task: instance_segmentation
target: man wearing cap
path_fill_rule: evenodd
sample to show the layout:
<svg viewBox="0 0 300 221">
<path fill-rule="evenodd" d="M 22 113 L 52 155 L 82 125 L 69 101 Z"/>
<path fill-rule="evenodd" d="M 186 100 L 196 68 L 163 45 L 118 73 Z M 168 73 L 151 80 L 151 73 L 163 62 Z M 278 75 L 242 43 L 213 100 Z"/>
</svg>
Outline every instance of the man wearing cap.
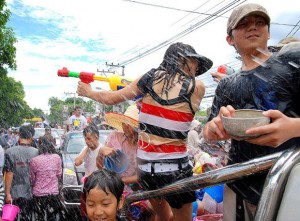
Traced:
<svg viewBox="0 0 300 221">
<path fill-rule="evenodd" d="M 263 156 L 294 147 L 299 146 L 300 142 L 300 117 L 300 107 L 299 103 L 300 95 L 300 69 L 295 67 L 300 66 L 300 49 L 299 45 L 290 50 L 280 54 L 273 54 L 268 51 L 267 44 L 270 34 L 270 18 L 265 8 L 257 4 L 250 3 L 244 4 L 233 10 L 228 20 L 227 29 L 227 35 L 226 39 L 229 45 L 233 46 L 240 55 L 242 60 L 242 66 L 237 74 L 223 78 L 219 83 L 216 90 L 212 108 L 212 112 L 203 130 L 204 137 L 207 142 L 230 139 L 231 137 L 231 146 L 228 164 L 241 163 L 257 157 Z M 224 220 L 252 220 L 256 211 L 256 207 L 259 201 L 267 173 L 257 174 L 227 184 L 224 194 Z M 249 129 L 246 134 L 261 134 L 261 137 L 245 140 L 240 140 L 233 137 L 226 133 L 222 124 L 221 116 L 233 116 L 235 109 L 255 109 L 264 110 L 263 114 L 271 119 L 271 123 L 265 126 Z M 292 60 L 295 65 L 291 65 Z"/>
</svg>

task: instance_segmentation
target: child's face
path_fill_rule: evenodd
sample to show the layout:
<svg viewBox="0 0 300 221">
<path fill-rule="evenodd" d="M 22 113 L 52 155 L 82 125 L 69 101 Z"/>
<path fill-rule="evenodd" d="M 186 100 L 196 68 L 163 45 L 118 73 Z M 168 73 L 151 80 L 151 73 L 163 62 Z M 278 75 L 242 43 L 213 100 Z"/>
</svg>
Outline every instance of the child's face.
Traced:
<svg viewBox="0 0 300 221">
<path fill-rule="evenodd" d="M 97 187 L 90 190 L 86 197 L 86 206 L 88 218 L 92 221 L 103 221 L 101 220 L 110 221 L 116 221 L 117 209 L 119 209 L 123 202 L 123 200 L 120 200 L 119 205 L 117 204 L 117 200 L 115 196 L 109 191 L 106 191 L 109 193 L 107 194 L 102 190 L 98 187 Z"/>
</svg>

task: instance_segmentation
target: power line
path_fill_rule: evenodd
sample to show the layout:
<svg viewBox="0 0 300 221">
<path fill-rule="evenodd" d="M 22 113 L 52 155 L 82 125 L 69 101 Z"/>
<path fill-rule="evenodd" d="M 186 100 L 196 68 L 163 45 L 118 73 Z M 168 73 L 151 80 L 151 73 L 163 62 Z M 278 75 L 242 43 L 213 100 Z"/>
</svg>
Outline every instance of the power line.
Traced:
<svg viewBox="0 0 300 221">
<path fill-rule="evenodd" d="M 167 9 L 179 11 L 191 13 L 203 15 L 213 15 L 211 14 L 203 13 L 195 11 L 195 10 L 199 9 L 198 8 L 194 10 L 187 10 L 176 8 L 171 7 L 167 6 L 160 5 L 147 3 L 143 2 L 136 1 L 130 0 L 122 0 L 125 1 L 133 3 L 145 5 L 150 6 L 162 8 Z M 227 18 L 229 17 L 224 17 Z"/>
<path fill-rule="evenodd" d="M 190 22 L 191 22 L 200 17 L 202 15 L 200 15 L 195 18 L 191 20 L 190 20 L 181 26 L 184 26 L 190 24 Z M 208 10 L 205 12 L 207 12 L 217 7 L 222 4 L 222 3 L 224 0 L 221 2 L 220 2 Z M 228 17 L 226 16 L 218 16 L 220 17 L 228 19 Z M 205 4 L 200 5 L 202 6 Z M 205 3 L 207 3 L 206 1 Z"/>
<path fill-rule="evenodd" d="M 293 31 L 295 28 L 296 30 L 297 25 L 300 23 L 300 19 L 295 26 L 293 28 L 287 35 L 286 37 L 290 35 Z M 293 35 L 292 33 L 292 36 L 296 34 L 296 32 L 300 29 L 300 25 L 298 28 L 294 33 Z"/>
<path fill-rule="evenodd" d="M 205 18 L 188 28 L 172 37 L 161 43 L 151 48 L 132 58 L 122 62 L 120 62 L 120 65 L 125 65 L 129 64 L 146 56 L 164 47 L 181 38 L 203 26 L 215 19 L 226 13 L 236 6 L 233 6 L 238 2 L 241 0 L 235 0 L 225 6 L 214 13 Z M 241 4 L 247 0 L 245 0 L 240 3 Z"/>
<path fill-rule="evenodd" d="M 222 17 L 229 18 L 222 15 L 246 1 L 247 0 L 245 0 L 241 2 L 235 6 L 229 9 L 228 8 L 235 4 L 240 0 L 233 1 L 228 4 L 220 10 L 216 12 L 211 14 L 209 13 L 202 13 L 195 11 L 202 6 L 203 6 L 203 4 L 195 9 L 195 10 L 187 10 L 175 8 L 167 6 L 160 5 L 147 3 L 131 0 L 122 0 L 128 2 L 145 5 L 153 7 L 157 7 L 166 9 L 170 10 L 174 10 L 203 15 L 207 15 L 210 17 L 206 17 L 208 18 L 202 20 L 194 25 L 176 35 L 157 45 L 149 49 L 146 49 L 144 52 L 140 53 L 139 52 L 143 49 L 137 49 L 135 52 L 139 54 L 122 62 L 119 63 L 123 65 L 129 64 L 146 56 L 170 44 L 176 40 L 183 37 L 188 34 L 205 25 L 212 21 L 218 17 Z M 295 33 L 294 34 L 299 30 L 300 26 L 298 25 L 297 25 L 274 23 L 273 22 L 270 24 L 288 26 L 299 27 Z M 222 12 L 223 11 L 223 13 L 219 13 L 220 11 Z M 226 9 L 228 9 L 229 10 L 224 11 Z M 218 5 L 220 4 L 219 2 Z"/>
</svg>

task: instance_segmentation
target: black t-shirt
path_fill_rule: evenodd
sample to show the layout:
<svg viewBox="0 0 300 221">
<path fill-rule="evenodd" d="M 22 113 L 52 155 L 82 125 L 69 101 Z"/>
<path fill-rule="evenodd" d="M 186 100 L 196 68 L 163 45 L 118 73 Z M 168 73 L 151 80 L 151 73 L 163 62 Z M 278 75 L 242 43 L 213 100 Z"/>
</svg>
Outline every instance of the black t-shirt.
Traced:
<svg viewBox="0 0 300 221">
<path fill-rule="evenodd" d="M 221 106 L 231 105 L 236 109 L 255 109 L 264 110 L 275 109 L 280 111 L 290 117 L 300 117 L 300 70 L 295 63 L 300 65 L 300 43 L 299 47 L 294 50 L 292 55 L 287 52 L 278 56 L 274 54 L 262 65 L 250 71 L 242 71 L 221 80 L 217 88 L 212 107 L 212 112 L 209 118 L 209 121 L 218 114 Z M 299 146 L 300 142 L 300 138 L 293 138 L 276 148 L 255 145 L 244 141 L 238 141 L 233 139 L 231 148 L 229 152 L 229 164 L 239 163 L 287 149 L 292 147 Z M 228 184 L 239 196 L 253 204 L 258 203 L 266 175 L 266 173 L 262 173 L 244 178 L 244 179 Z"/>
</svg>

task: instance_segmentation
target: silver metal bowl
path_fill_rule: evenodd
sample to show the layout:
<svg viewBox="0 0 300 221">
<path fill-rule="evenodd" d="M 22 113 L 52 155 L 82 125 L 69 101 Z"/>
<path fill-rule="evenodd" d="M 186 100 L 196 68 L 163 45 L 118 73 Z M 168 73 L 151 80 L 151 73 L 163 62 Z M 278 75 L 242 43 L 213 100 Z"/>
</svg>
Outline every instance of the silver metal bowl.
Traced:
<svg viewBox="0 0 300 221">
<path fill-rule="evenodd" d="M 255 134 L 249 135 L 245 134 L 246 130 L 252 128 L 269 124 L 270 122 L 270 118 L 263 115 L 261 110 L 241 109 L 240 110 L 236 110 L 234 116 L 230 117 L 228 117 L 222 116 L 222 121 L 224 128 L 228 134 L 229 134 L 242 140 L 246 139 L 253 138 L 260 136 L 262 134 Z"/>
</svg>

